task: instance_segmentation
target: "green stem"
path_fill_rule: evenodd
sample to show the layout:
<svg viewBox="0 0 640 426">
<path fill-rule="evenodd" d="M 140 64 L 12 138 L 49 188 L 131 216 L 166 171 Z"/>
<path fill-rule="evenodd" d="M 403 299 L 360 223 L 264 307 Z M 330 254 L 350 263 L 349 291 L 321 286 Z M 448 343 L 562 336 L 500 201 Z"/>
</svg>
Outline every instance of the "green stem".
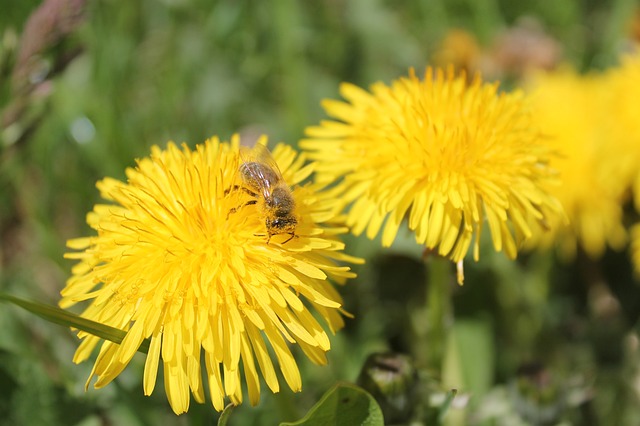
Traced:
<svg viewBox="0 0 640 426">
<path fill-rule="evenodd" d="M 428 266 L 428 280 L 427 305 L 429 313 L 428 319 L 431 326 L 429 335 L 432 347 L 430 364 L 440 370 L 442 366 L 447 335 L 451 325 L 452 319 L 451 285 L 453 281 L 451 271 L 451 263 L 448 259 L 438 256 L 432 256 Z"/>
<path fill-rule="evenodd" d="M 418 337 L 416 358 L 418 362 L 437 372 L 441 372 L 447 335 L 451 327 L 452 319 L 451 285 L 454 281 L 451 262 L 447 259 L 434 255 L 425 260 L 427 271 L 427 299 L 422 311 L 418 313 L 418 320 L 424 324 L 418 324 L 417 331 Z"/>
</svg>

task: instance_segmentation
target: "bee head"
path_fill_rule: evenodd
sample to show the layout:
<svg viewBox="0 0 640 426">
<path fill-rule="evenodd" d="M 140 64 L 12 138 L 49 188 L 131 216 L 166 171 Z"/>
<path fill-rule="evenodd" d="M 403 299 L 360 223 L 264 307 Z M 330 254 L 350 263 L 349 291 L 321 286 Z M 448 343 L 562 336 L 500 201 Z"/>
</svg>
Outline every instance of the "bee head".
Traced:
<svg viewBox="0 0 640 426">
<path fill-rule="evenodd" d="M 284 233 L 289 232 L 295 230 L 297 223 L 297 219 L 291 215 L 287 217 L 277 217 L 272 219 L 268 219 L 266 224 L 268 229 L 273 229 L 281 231 Z"/>
</svg>

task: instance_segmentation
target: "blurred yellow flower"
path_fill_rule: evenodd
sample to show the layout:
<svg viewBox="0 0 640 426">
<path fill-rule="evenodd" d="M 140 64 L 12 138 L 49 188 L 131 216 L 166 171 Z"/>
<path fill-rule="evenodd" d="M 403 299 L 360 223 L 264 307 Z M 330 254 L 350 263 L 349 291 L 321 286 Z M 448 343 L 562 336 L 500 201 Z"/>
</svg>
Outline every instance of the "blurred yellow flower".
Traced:
<svg viewBox="0 0 640 426">
<path fill-rule="evenodd" d="M 622 198 L 629 184 L 629 151 L 624 149 L 619 138 L 614 137 L 615 129 L 606 121 L 614 117 L 619 121 L 620 115 L 611 111 L 615 102 L 611 99 L 611 84 L 606 75 L 579 76 L 571 69 L 564 69 L 559 71 L 536 75 L 531 82 L 531 88 L 536 120 L 547 136 L 546 142 L 560 154 L 553 159 L 552 166 L 560 172 L 562 184 L 548 189 L 559 199 L 570 221 L 566 224 L 554 217 L 548 222 L 551 232 L 539 235 L 538 243 L 544 247 L 556 244 L 563 255 L 569 258 L 574 256 L 579 245 L 589 255 L 595 258 L 600 256 L 608 245 L 618 250 L 623 248 L 626 241 L 626 232 L 622 222 Z"/>
<path fill-rule="evenodd" d="M 629 185 L 634 187 L 636 209 L 640 212 L 640 73 L 640 50 L 632 55 L 623 56 L 620 66 L 613 68 L 606 73 L 607 93 L 608 97 L 606 107 L 603 115 L 606 119 L 606 136 L 612 141 L 606 142 L 610 155 L 610 166 L 613 170 L 614 177 L 621 179 L 621 183 L 625 188 Z M 616 153 L 612 148 L 617 149 Z"/>
<path fill-rule="evenodd" d="M 454 65 L 455 69 L 464 70 L 467 72 L 473 72 L 479 68 L 481 60 L 482 52 L 476 37 L 471 33 L 463 29 L 457 29 L 453 28 L 446 32 L 443 39 L 435 51 L 432 56 L 432 63 L 443 66 Z"/>
<path fill-rule="evenodd" d="M 550 153 L 532 122 L 527 101 L 522 92 L 498 93 L 498 84 L 484 84 L 478 76 L 469 83 L 464 74 L 456 75 L 451 67 L 446 71 L 428 68 L 421 81 L 412 70 L 409 76 L 396 80 L 389 86 L 379 82 L 373 85 L 370 93 L 351 84 L 342 84 L 340 91 L 346 102 L 327 100 L 322 103 L 329 116 L 335 119 L 307 129 L 308 139 L 302 141 L 300 146 L 309 151 L 309 157 L 317 161 L 317 181 L 322 182 L 341 181 L 332 189 L 345 205 L 350 205 L 347 222 L 355 234 L 365 233 L 373 239 L 383 227 L 382 242 L 385 247 L 391 245 L 406 214 L 417 241 L 458 263 L 459 268 L 475 236 L 474 259 L 479 257 L 479 235 L 486 219 L 496 251 L 504 250 L 510 258 L 516 258 L 519 242 L 532 236 L 531 221 L 545 222 L 562 213 L 559 204 L 544 189 L 554 177 L 547 164 Z"/>
<path fill-rule="evenodd" d="M 607 85 L 608 101 L 605 112 L 607 136 L 611 140 L 607 141 L 610 165 L 607 172 L 613 174 L 613 178 L 619 178 L 620 191 L 624 191 L 631 187 L 634 198 L 636 211 L 640 213 L 640 107 L 638 101 L 640 97 L 640 51 L 637 47 L 635 53 L 627 55 L 622 58 L 620 66 L 613 68 L 607 72 Z M 631 259 L 636 275 L 640 278 L 640 224 L 635 224 L 629 230 Z"/>
<path fill-rule="evenodd" d="M 327 278 L 342 281 L 355 275 L 347 268 L 336 263 L 361 261 L 341 253 L 344 245 L 335 236 L 347 229 L 334 224 L 332 201 L 318 184 L 293 187 L 297 218 L 296 237 L 285 243 L 290 235 L 274 235 L 267 241 L 264 217 L 248 192 L 233 186 L 239 185 L 239 139 L 235 135 L 229 143 L 210 139 L 193 151 L 170 143 L 165 151 L 153 146 L 150 157 L 139 160 L 136 168 L 127 169 L 127 183 L 107 178 L 98 183 L 101 194 L 110 204 L 96 206 L 86 219 L 98 235 L 68 241 L 69 248 L 81 250 L 65 256 L 80 260 L 62 293 L 61 306 L 66 308 L 84 300 L 92 300 L 82 316 L 127 331 L 126 337 L 120 345 L 107 341 L 103 342 L 87 385 L 97 375 L 96 388 L 104 387 L 123 371 L 146 337 L 150 339 L 150 348 L 146 359 L 143 382 L 144 394 L 149 395 L 154 389 L 160 358 L 163 364 L 165 390 L 172 409 L 178 414 L 188 411 L 191 392 L 197 402 L 205 402 L 205 388 L 202 375 L 206 376 L 211 400 L 217 410 L 223 410 L 225 395 L 236 405 L 242 401 L 242 373 L 251 403 L 256 404 L 261 393 L 256 362 L 267 385 L 273 392 L 279 392 L 279 383 L 266 341 L 270 344 L 286 382 L 293 391 L 301 390 L 301 376 L 288 344 L 297 343 L 313 362 L 324 365 L 330 344 L 327 334 L 311 312 L 315 310 L 333 333 L 343 326 L 341 298 Z M 287 183 L 297 185 L 312 173 L 313 165 L 305 165 L 305 157 L 280 143 L 273 153 Z M 74 362 L 85 361 L 102 339 L 80 332 L 82 342 L 75 355 Z"/>
</svg>

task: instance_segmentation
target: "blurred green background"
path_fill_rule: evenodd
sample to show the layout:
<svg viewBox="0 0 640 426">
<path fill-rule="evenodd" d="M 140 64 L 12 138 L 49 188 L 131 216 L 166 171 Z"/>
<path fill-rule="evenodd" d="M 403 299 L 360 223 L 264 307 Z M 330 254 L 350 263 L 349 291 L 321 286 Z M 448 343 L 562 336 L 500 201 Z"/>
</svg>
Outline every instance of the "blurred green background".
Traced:
<svg viewBox="0 0 640 426">
<path fill-rule="evenodd" d="M 374 0 L 291 1 L 198 1 L 176 0 L 127 2 L 70 0 L 24 1 L 0 0 L 0 272 L 0 291 L 56 305 L 72 263 L 63 259 L 66 239 L 89 234 L 84 216 L 99 199 L 94 183 L 105 175 L 124 179 L 124 170 L 156 144 L 164 146 L 169 139 L 194 145 L 215 134 L 226 140 L 237 131 L 250 139 L 261 133 L 295 145 L 306 127 L 324 118 L 319 100 L 338 97 L 339 83 L 346 80 L 364 87 L 405 75 L 408 68 L 453 62 L 459 68 L 482 71 L 487 80 L 501 79 L 507 88 L 516 84 L 532 67 L 550 68 L 567 61 L 582 70 L 610 67 L 640 36 L 637 0 L 578 1 L 436 0 L 398 2 Z M 336 380 L 354 381 L 366 357 L 372 352 L 391 350 L 412 354 L 426 386 L 444 390 L 458 383 L 462 393 L 470 397 L 463 424 L 516 424 L 528 415 L 529 424 L 569 424 L 636 425 L 640 416 L 640 343 L 637 332 L 640 300 L 626 254 L 609 253 L 599 262 L 580 257 L 571 264 L 559 264 L 550 253 L 524 256 L 516 263 L 486 249 L 480 263 L 467 262 L 466 286 L 456 287 L 440 313 L 450 331 L 437 349 L 445 359 L 443 371 L 426 370 L 425 325 L 435 313 L 423 307 L 425 299 L 440 296 L 425 283 L 438 267 L 425 271 L 420 250 L 405 232 L 391 250 L 383 251 L 378 243 L 349 237 L 350 253 L 366 257 L 368 264 L 357 269 L 361 277 L 343 288 L 347 309 L 356 316 L 332 341 L 329 367 L 318 367 L 299 356 L 304 386 L 302 394 L 264 394 L 258 408 L 245 404 L 233 412 L 231 425 L 269 425 L 300 418 Z M 176 418 L 171 412 L 160 385 L 151 398 L 142 396 L 141 375 L 144 358 L 139 353 L 121 377 L 104 389 L 83 391 L 91 364 L 74 365 L 71 360 L 78 341 L 69 330 L 48 323 L 8 304 L 0 304 L 0 425 L 185 425 L 214 424 L 217 415 L 209 405 L 193 404 L 188 414 Z"/>
</svg>

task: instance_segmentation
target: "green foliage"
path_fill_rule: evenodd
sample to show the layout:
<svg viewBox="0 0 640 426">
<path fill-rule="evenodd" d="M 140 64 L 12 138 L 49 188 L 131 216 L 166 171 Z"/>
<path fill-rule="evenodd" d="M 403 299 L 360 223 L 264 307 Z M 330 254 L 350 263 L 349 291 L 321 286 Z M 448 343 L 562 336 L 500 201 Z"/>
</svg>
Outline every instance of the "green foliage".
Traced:
<svg viewBox="0 0 640 426">
<path fill-rule="evenodd" d="M 349 426 L 353 425 L 374 426 L 380 426 L 384 425 L 382 413 L 378 405 L 371 395 L 356 386 L 350 384 L 342 383 L 335 386 L 326 393 L 321 399 L 308 413 L 304 418 L 296 422 L 287 422 L 279 424 L 282 426 L 301 426 L 324 425 Z"/>
<path fill-rule="evenodd" d="M 25 32 L 27 19 L 40 4 L 35 1 L 3 2 L 0 11 L 0 292 L 55 305 L 73 264 L 63 259 L 66 239 L 89 234 L 84 216 L 98 200 L 95 182 L 106 175 L 124 179 L 126 170 L 154 144 L 185 141 L 192 146 L 215 134 L 225 139 L 237 131 L 249 138 L 259 132 L 294 145 L 306 128 L 324 118 L 319 100 L 337 97 L 340 82 L 348 81 L 364 86 L 402 76 L 411 65 L 419 69 L 430 63 L 449 29 L 462 28 L 475 36 L 482 51 L 490 55 L 502 34 L 528 16 L 562 48 L 562 58 L 586 70 L 613 64 L 627 36 L 627 22 L 638 2 L 632 0 L 515 2 L 506 0 L 407 1 L 402 3 L 380 0 L 291 1 L 181 0 L 122 2 L 98 0 L 73 4 L 85 9 L 81 19 L 53 21 L 53 25 L 75 22 L 67 31 Z M 176 418 L 168 407 L 161 384 L 150 398 L 142 396 L 142 356 L 138 356 L 114 383 L 98 391 L 82 389 L 92 365 L 71 362 L 78 341 L 67 326 L 84 327 L 70 316 L 58 319 L 65 327 L 49 324 L 3 303 L 0 310 L 0 425 L 167 424 L 269 425 L 274 424 L 383 424 L 379 405 L 358 387 L 342 384 L 321 395 L 337 381 L 354 381 L 370 353 L 378 352 L 410 353 L 421 387 L 413 416 L 428 424 L 533 424 L 540 412 L 550 413 L 551 423 L 635 425 L 640 417 L 638 382 L 640 371 L 639 329 L 640 297 L 625 255 L 609 252 L 598 263 L 581 256 L 573 263 L 561 264 L 551 254 L 527 256 L 514 263 L 485 249 L 480 264 L 467 263 L 465 287 L 454 286 L 451 269 L 421 263 L 422 248 L 413 244 L 410 233 L 403 234 L 389 251 L 382 251 L 377 241 L 350 238 L 349 253 L 368 258 L 358 280 L 339 289 L 345 297 L 345 309 L 356 316 L 333 338 L 328 367 L 317 367 L 301 356 L 302 394 L 283 390 L 275 396 L 266 389 L 257 408 L 245 404 L 217 415 L 209 404 L 193 404 L 186 415 Z M 20 51 L 24 38 L 37 36 L 31 61 L 21 63 Z M 603 313 L 592 307 L 613 300 L 616 308 Z M 518 77 L 507 72 L 488 76 L 514 82 Z M 427 279 L 437 273 L 439 285 Z"/>
<path fill-rule="evenodd" d="M 124 331 L 99 323 L 84 318 L 60 308 L 40 303 L 28 301 L 5 294 L 0 293 L 0 301 L 8 302 L 21 307 L 38 316 L 48 321 L 56 324 L 86 332 L 92 335 L 117 343 L 121 343 L 126 335 Z M 147 354 L 149 347 L 149 342 L 145 340 L 137 351 Z"/>
</svg>

